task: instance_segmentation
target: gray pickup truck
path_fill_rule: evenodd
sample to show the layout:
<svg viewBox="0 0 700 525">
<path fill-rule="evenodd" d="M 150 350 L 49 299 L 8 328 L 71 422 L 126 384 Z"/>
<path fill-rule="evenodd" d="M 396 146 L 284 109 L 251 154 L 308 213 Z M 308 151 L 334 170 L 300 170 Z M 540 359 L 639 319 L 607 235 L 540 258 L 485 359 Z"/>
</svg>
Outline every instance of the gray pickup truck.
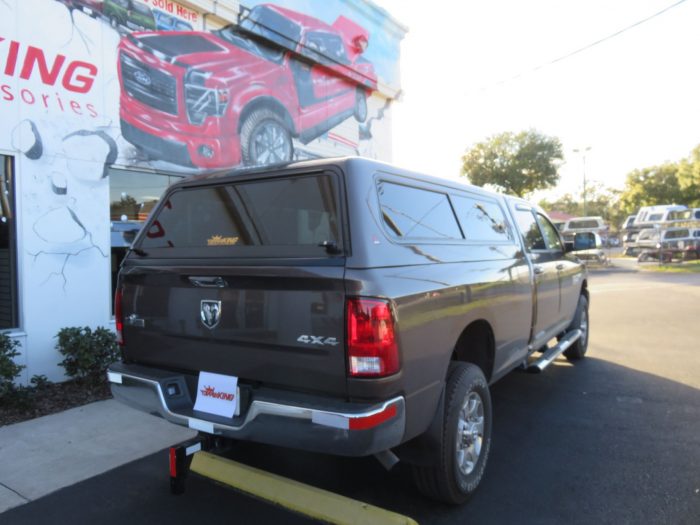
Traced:
<svg viewBox="0 0 700 525">
<path fill-rule="evenodd" d="M 410 462 L 418 488 L 431 498 L 458 504 L 472 496 L 483 475 L 491 444 L 492 414 L 489 385 L 517 367 L 542 370 L 562 353 L 570 360 L 582 359 L 586 351 L 589 329 L 587 272 L 541 209 L 523 200 L 357 158 L 305 161 L 274 168 L 245 170 L 191 178 L 170 187 L 135 240 L 119 274 L 115 310 L 123 359 L 107 371 L 114 396 L 127 404 L 210 435 L 347 456 L 375 456 L 387 467 L 399 460 Z"/>
</svg>

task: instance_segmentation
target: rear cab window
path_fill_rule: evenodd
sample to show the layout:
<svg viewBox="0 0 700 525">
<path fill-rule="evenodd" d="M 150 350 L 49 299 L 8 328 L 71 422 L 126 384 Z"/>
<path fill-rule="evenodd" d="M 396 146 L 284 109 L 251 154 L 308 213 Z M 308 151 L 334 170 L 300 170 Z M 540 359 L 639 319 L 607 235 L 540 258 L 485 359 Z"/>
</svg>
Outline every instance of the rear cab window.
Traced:
<svg viewBox="0 0 700 525">
<path fill-rule="evenodd" d="M 453 240 L 462 240 L 463 236 L 448 197 L 446 193 L 380 180 L 378 184 L 378 191 L 381 214 L 386 229 L 395 239 Z"/>
<path fill-rule="evenodd" d="M 247 181 L 229 181 L 214 185 L 177 188 L 166 196 L 139 240 L 137 247 L 149 256 L 164 257 L 318 257 L 329 255 L 326 246 L 343 247 L 339 201 L 339 186 L 337 178 L 329 173 Z"/>
<path fill-rule="evenodd" d="M 452 195 L 452 201 L 467 242 L 468 241 L 513 244 L 515 240 L 512 230 L 501 207 L 493 200 L 477 196 Z"/>
</svg>

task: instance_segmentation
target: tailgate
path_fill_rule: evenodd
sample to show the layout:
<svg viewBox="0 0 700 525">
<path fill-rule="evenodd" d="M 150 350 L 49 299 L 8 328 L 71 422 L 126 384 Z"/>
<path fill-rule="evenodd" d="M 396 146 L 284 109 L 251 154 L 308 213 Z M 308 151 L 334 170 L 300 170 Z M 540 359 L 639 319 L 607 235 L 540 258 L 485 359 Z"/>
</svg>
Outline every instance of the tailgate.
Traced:
<svg viewBox="0 0 700 525">
<path fill-rule="evenodd" d="M 232 269 L 214 268 L 134 268 L 122 273 L 125 359 L 142 364 L 194 372 L 205 371 L 238 376 L 240 380 L 344 396 L 346 389 L 346 368 L 344 348 L 344 300 L 342 267 L 244 267 Z"/>
<path fill-rule="evenodd" d="M 192 372 L 205 371 L 238 376 L 242 382 L 267 384 L 335 395 L 346 394 L 346 368 L 344 348 L 344 293 L 345 241 L 340 174 L 326 171 L 317 173 L 286 173 L 273 177 L 258 173 L 248 178 L 232 177 L 175 185 L 166 194 L 139 236 L 120 273 L 125 361 Z"/>
</svg>

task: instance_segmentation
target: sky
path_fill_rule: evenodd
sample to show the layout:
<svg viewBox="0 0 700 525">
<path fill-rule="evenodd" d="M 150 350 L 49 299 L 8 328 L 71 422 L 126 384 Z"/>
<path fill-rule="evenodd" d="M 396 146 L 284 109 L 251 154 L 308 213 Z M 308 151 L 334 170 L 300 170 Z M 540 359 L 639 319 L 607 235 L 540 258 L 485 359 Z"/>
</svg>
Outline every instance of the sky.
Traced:
<svg viewBox="0 0 700 525">
<path fill-rule="evenodd" d="M 393 164 L 451 179 L 459 177 L 462 155 L 470 146 L 500 132 L 532 129 L 561 140 L 566 158 L 559 171 L 561 178 L 557 188 L 541 196 L 553 198 L 568 192 L 580 192 L 583 184 L 584 158 L 573 149 L 586 150 L 585 167 L 587 182 L 621 189 L 630 171 L 687 157 L 700 140 L 700 0 L 688 0 L 650 20 L 571 57 L 549 63 L 638 22 L 677 2 L 679 0 L 477 0 L 420 2 L 403 0 L 374 0 L 409 30 L 401 45 L 402 100 L 393 105 Z"/>
</svg>

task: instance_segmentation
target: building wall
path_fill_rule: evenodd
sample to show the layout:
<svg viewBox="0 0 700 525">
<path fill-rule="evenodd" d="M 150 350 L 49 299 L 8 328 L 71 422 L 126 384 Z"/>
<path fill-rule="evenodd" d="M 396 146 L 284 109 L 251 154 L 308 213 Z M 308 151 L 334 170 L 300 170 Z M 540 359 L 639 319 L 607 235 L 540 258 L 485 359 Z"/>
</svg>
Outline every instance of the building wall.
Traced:
<svg viewBox="0 0 700 525">
<path fill-rule="evenodd" d="M 23 381 L 38 373 L 59 381 L 63 376 L 54 336 L 65 326 L 108 326 L 111 321 L 111 254 L 114 225 L 110 220 L 110 174 L 121 169 L 189 176 L 206 170 L 237 167 L 243 161 L 173 162 L 169 150 L 161 148 L 163 137 L 179 141 L 186 133 L 173 133 L 175 117 L 142 106 L 148 95 L 130 96 L 118 72 L 119 50 L 129 39 L 135 23 L 159 24 L 155 34 L 142 41 L 143 35 L 132 35 L 133 42 L 149 42 L 154 49 L 140 57 L 151 64 L 135 73 L 145 84 L 133 84 L 145 90 L 164 78 L 158 71 L 166 71 L 163 61 L 193 62 L 189 66 L 215 72 L 203 81 L 203 93 L 218 94 L 226 92 L 228 114 L 206 116 L 204 127 L 186 126 L 188 133 L 196 135 L 220 118 L 239 119 L 246 112 L 235 95 L 265 81 L 272 74 L 280 77 L 268 97 L 298 102 L 298 91 L 273 68 L 243 67 L 225 59 L 238 53 L 233 45 L 219 45 L 210 32 L 237 20 L 242 6 L 237 2 L 143 0 L 135 11 L 150 11 L 144 22 L 109 20 L 107 6 L 118 1 L 1 0 L 0 5 L 0 153 L 14 158 L 14 178 L 18 324 L 8 332 L 22 343 L 20 363 L 26 365 Z M 288 16 L 309 15 L 308 26 L 331 27 L 341 14 L 351 22 L 340 24 L 345 56 L 339 64 L 321 57 L 324 67 L 308 60 L 315 55 L 300 43 L 291 41 L 285 51 L 291 61 L 302 61 L 314 68 L 316 81 L 325 79 L 327 102 L 320 114 L 328 119 L 349 112 L 343 89 L 332 92 L 332 84 L 367 92 L 367 115 L 360 121 L 350 115 L 326 129 L 316 128 L 316 136 L 292 139 L 293 158 L 357 154 L 391 161 L 390 106 L 399 91 L 399 43 L 405 31 L 382 10 L 364 0 L 282 0 L 271 3 L 291 10 Z M 131 118 L 146 119 L 153 139 L 125 137 L 119 121 Z M 221 143 L 224 152 L 241 146 L 238 133 L 218 123 L 220 131 L 207 136 Z M 209 57 L 208 66 L 190 51 L 213 43 L 221 49 Z M 368 36 L 369 45 L 363 54 L 353 47 L 353 34 Z M 173 39 L 172 27 L 196 31 L 185 39 Z M 290 110 L 292 120 L 309 119 L 299 107 Z M 260 2 L 253 0 L 242 7 L 254 9 Z"/>
</svg>

